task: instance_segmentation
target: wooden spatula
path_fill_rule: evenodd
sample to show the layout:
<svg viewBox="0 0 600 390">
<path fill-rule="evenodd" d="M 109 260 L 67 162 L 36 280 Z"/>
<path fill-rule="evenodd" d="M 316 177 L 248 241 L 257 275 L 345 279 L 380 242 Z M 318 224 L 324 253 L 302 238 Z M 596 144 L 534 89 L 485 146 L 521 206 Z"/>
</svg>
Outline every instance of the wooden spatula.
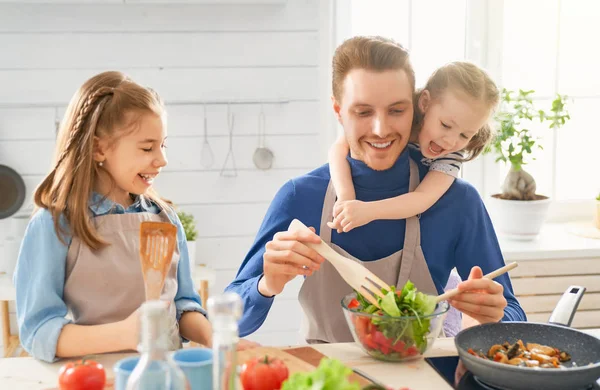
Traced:
<svg viewBox="0 0 600 390">
<path fill-rule="evenodd" d="M 513 262 L 492 272 L 483 276 L 482 278 L 493 279 L 517 267 L 519 263 Z M 436 297 L 436 303 L 449 299 L 460 293 L 460 292 L 457 288 L 448 291 Z"/>
<path fill-rule="evenodd" d="M 177 228 L 173 224 L 162 222 L 152 222 L 148 221 L 141 223 L 140 230 L 140 256 L 143 275 L 145 284 L 146 300 L 156 300 L 160 299 L 161 292 L 165 281 L 166 275 L 170 267 L 176 243 Z"/>
<path fill-rule="evenodd" d="M 354 289 L 360 293 L 371 303 L 379 308 L 377 301 L 374 295 L 383 298 L 382 288 L 389 290 L 391 286 L 388 285 L 365 267 L 357 262 L 343 256 L 336 252 L 322 241 L 318 244 L 308 243 L 305 244 L 317 252 L 331 263 L 345 281 Z M 301 221 L 294 219 L 289 226 L 288 231 L 297 232 L 305 230 L 309 230 Z"/>
</svg>

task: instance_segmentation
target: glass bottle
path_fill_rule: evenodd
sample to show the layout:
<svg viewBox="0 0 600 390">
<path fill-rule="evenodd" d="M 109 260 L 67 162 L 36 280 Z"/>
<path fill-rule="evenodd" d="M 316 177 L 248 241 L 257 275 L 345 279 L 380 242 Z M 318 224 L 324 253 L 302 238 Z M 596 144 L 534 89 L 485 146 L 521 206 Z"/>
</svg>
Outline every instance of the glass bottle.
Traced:
<svg viewBox="0 0 600 390">
<path fill-rule="evenodd" d="M 141 355 L 127 382 L 126 390 L 185 390 L 190 387 L 184 373 L 168 355 L 169 351 L 169 339 L 170 335 L 168 322 L 169 316 L 166 302 L 157 300 L 144 302 L 140 309 L 140 342 L 138 349 Z"/>
<path fill-rule="evenodd" d="M 238 321 L 241 317 L 243 310 L 243 305 L 239 294 L 228 292 L 221 295 L 210 297 L 207 302 L 208 316 L 211 322 L 213 330 L 213 379 L 212 390 L 235 390 L 237 382 L 237 367 L 236 350 L 239 339 Z"/>
</svg>

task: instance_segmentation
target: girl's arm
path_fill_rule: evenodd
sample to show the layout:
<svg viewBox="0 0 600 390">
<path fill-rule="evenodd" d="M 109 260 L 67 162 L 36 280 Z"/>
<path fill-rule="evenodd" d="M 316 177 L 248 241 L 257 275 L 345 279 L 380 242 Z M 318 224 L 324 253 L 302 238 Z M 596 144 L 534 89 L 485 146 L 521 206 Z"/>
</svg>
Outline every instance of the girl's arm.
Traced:
<svg viewBox="0 0 600 390">
<path fill-rule="evenodd" d="M 425 176 L 423 180 L 414 191 L 392 198 L 365 203 L 369 214 L 373 216 L 372 220 L 385 219 L 402 219 L 409 218 L 424 212 L 439 200 L 450 187 L 456 178 L 445 173 L 430 170 Z"/>
<path fill-rule="evenodd" d="M 64 326 L 58 339 L 56 350 L 56 357 L 67 358 L 86 355 L 131 350 L 135 350 L 138 339 L 137 324 L 138 315 L 137 311 L 125 320 L 117 322 L 99 325 L 91 325 L 87 326 L 83 325 L 68 324 Z"/>
<path fill-rule="evenodd" d="M 331 147 L 329 151 L 329 160 L 331 177 L 339 201 L 353 200 L 356 197 L 349 164 L 346 158 L 347 158 L 349 151 L 349 147 L 345 138 L 342 134 Z"/>
<path fill-rule="evenodd" d="M 212 326 L 205 316 L 199 312 L 193 311 L 187 311 L 182 314 L 179 323 L 180 334 L 186 339 L 205 346 L 209 348 L 212 347 Z"/>
<path fill-rule="evenodd" d="M 180 220 L 176 215 L 173 218 L 173 222 L 177 227 L 178 246 L 180 255 L 177 274 L 178 284 L 178 289 L 174 300 L 176 306 L 180 335 L 186 339 L 204 345 L 208 347 L 212 346 L 212 328 L 210 323 L 206 317 L 206 312 L 202 306 L 207 302 L 202 302 L 196 289 L 190 272 L 191 268 L 190 264 L 195 265 L 194 259 L 190 259 L 184 230 Z"/>
</svg>

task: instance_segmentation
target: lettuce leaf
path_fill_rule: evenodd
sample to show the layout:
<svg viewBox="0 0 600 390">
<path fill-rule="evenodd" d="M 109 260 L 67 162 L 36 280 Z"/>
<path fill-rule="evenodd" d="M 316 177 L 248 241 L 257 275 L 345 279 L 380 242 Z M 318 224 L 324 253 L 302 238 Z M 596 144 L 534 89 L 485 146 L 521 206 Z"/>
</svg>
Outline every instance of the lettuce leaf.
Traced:
<svg viewBox="0 0 600 390">
<path fill-rule="evenodd" d="M 351 369 L 343 365 L 340 361 L 335 359 L 323 358 L 317 368 L 311 372 L 298 372 L 291 375 L 283 384 L 281 390 L 360 390 L 361 388 L 359 384 L 349 382 L 348 378 L 352 372 Z"/>
</svg>

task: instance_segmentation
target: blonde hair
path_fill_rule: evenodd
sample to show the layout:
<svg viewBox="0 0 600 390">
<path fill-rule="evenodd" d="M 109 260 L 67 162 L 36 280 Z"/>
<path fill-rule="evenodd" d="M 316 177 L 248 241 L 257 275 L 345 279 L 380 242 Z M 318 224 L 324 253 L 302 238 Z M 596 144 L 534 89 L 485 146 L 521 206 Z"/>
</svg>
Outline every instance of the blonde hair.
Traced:
<svg viewBox="0 0 600 390">
<path fill-rule="evenodd" d="M 462 62 L 458 61 L 449 63 L 437 69 L 429 78 L 424 88 L 416 92 L 415 101 L 418 101 L 424 89 L 430 92 L 432 100 L 439 99 L 447 90 L 459 91 L 476 100 L 482 103 L 492 112 L 499 102 L 499 91 L 495 83 L 485 71 L 474 64 L 467 62 Z M 463 161 L 470 161 L 477 157 L 491 141 L 494 135 L 493 128 L 490 121 L 480 128 L 477 132 L 471 139 L 463 151 L 465 154 Z M 423 115 L 420 111 L 416 103 L 413 124 L 413 130 L 420 131 L 423 121 Z"/>
<path fill-rule="evenodd" d="M 160 116 L 164 115 L 164 104 L 156 92 L 137 84 L 121 72 L 110 71 L 101 73 L 87 80 L 72 97 L 62 122 L 58 135 L 53 168 L 35 191 L 34 200 L 37 207 L 49 210 L 52 215 L 57 236 L 65 244 L 64 236 L 68 234 L 77 237 L 92 249 L 99 249 L 107 244 L 98 234 L 91 218 L 88 208 L 95 181 L 98 176 L 98 165 L 93 161 L 94 138 L 108 139 L 111 144 L 126 133 L 135 130 L 140 117 L 144 112 Z M 160 198 L 151 188 L 146 194 L 148 198 L 167 211 L 171 208 L 169 202 Z M 116 128 L 125 128 L 129 130 L 117 132 Z M 68 226 L 61 224 L 62 217 Z M 131 113 L 137 114 L 132 117 Z"/>
<path fill-rule="evenodd" d="M 343 87 L 344 81 L 349 72 L 355 69 L 363 69 L 376 71 L 397 70 L 404 70 L 409 78 L 411 85 L 411 90 L 414 91 L 415 85 L 415 78 L 414 71 L 410 62 L 408 51 L 398 43 L 390 39 L 377 36 L 370 37 L 364 36 L 357 36 L 344 41 L 335 51 L 332 62 L 332 92 L 336 100 L 340 102 L 343 95 Z"/>
</svg>

